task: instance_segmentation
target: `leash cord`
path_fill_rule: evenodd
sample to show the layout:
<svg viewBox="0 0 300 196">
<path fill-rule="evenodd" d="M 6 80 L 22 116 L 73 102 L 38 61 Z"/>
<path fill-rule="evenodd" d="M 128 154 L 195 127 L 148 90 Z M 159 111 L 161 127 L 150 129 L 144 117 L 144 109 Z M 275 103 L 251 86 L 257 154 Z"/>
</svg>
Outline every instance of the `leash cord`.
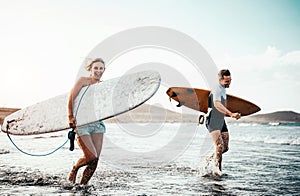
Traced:
<svg viewBox="0 0 300 196">
<path fill-rule="evenodd" d="M 15 143 L 10 136 L 8 130 L 8 123 L 6 128 L 7 128 L 6 132 L 8 137 L 11 142 L 15 147 L 18 150 L 24 154 L 31 156 L 46 156 L 50 155 L 54 153 L 60 149 L 64 146 L 65 146 L 68 141 L 72 139 L 74 143 L 74 139 L 72 138 L 70 138 L 70 134 L 71 132 L 74 133 L 74 137 L 75 139 L 75 133 L 73 128 L 68 134 L 68 139 L 61 145 L 59 147 L 48 153 L 40 154 L 34 154 L 26 152 L 19 147 Z M 84 96 L 88 89 L 89 89 L 90 85 L 85 89 L 85 90 L 80 99 L 75 113 L 75 119 L 76 119 L 79 107 Z M 74 144 L 73 147 L 71 142 L 71 146 L 70 149 L 72 152 L 71 148 L 72 146 L 74 150 Z"/>
</svg>

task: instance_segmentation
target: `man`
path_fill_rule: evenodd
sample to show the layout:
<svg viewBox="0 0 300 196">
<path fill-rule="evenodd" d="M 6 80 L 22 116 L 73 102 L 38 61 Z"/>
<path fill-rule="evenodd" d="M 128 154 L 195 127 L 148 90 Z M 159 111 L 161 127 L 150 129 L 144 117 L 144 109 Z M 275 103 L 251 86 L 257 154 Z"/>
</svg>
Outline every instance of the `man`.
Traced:
<svg viewBox="0 0 300 196">
<path fill-rule="evenodd" d="M 238 119 L 241 117 L 240 113 L 233 113 L 226 108 L 226 88 L 229 88 L 231 81 L 231 75 L 229 70 L 225 69 L 219 71 L 218 76 L 219 81 L 217 86 L 211 91 L 210 99 L 210 103 L 212 109 L 206 121 L 206 125 L 210 133 L 215 146 L 215 152 L 211 156 L 214 160 L 215 166 L 219 168 L 220 171 L 216 175 L 221 175 L 222 154 L 228 151 L 229 136 L 227 126 L 224 119 L 225 115 Z"/>
</svg>

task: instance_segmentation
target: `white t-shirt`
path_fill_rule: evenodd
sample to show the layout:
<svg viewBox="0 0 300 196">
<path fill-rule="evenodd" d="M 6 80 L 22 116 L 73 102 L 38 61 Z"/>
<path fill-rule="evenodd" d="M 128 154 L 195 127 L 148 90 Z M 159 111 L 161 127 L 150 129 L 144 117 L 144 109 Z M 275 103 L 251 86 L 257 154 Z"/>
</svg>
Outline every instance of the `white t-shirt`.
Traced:
<svg viewBox="0 0 300 196">
<path fill-rule="evenodd" d="M 224 117 L 225 115 L 217 110 L 214 106 L 214 103 L 217 100 L 221 102 L 225 107 L 226 105 L 226 89 L 219 84 L 218 84 L 212 89 L 211 93 L 213 98 L 212 99 L 213 104 L 212 102 L 211 107 L 212 105 L 212 109 L 210 112 L 207 123 L 207 128 L 208 128 L 210 132 L 214 130 L 222 130 L 225 120 L 224 122 Z"/>
<path fill-rule="evenodd" d="M 213 94 L 213 103 L 217 100 L 221 102 L 222 102 L 223 105 L 225 105 L 225 103 L 223 103 L 226 99 L 226 89 L 219 84 L 218 84 L 214 89 L 213 88 L 211 93 Z M 222 98 L 223 96 L 223 100 Z"/>
</svg>

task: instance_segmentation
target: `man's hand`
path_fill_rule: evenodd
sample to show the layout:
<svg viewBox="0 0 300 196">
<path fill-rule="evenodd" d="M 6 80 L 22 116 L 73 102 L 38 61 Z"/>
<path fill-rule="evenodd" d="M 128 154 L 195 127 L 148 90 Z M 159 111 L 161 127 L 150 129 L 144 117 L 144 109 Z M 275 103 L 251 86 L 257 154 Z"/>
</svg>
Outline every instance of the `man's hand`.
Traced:
<svg viewBox="0 0 300 196">
<path fill-rule="evenodd" d="M 233 113 L 229 116 L 238 120 L 240 117 L 241 119 L 241 114 L 239 113 Z"/>
</svg>

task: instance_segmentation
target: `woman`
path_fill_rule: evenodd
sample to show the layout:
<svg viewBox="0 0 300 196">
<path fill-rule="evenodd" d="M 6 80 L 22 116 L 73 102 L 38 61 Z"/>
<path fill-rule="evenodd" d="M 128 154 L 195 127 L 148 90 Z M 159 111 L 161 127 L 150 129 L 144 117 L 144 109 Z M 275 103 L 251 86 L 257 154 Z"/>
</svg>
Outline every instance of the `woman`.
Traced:
<svg viewBox="0 0 300 196">
<path fill-rule="evenodd" d="M 75 99 L 78 95 L 81 89 L 86 86 L 101 82 L 100 80 L 105 70 L 105 65 L 104 61 L 100 58 L 95 58 L 91 63 L 86 66 L 86 70 L 90 72 L 90 77 L 81 77 L 76 83 L 70 93 L 68 104 L 68 108 L 69 126 L 72 128 L 76 128 L 77 140 L 78 145 L 83 152 L 83 157 L 78 160 L 71 171 L 69 175 L 68 179 L 71 183 L 75 183 L 76 177 L 78 171 L 80 167 L 86 166 L 81 179 L 79 183 L 84 185 L 88 183 L 97 167 L 98 162 L 102 147 L 103 139 L 103 133 L 105 133 L 105 126 L 103 122 L 99 121 L 82 126 L 76 127 L 76 117 L 73 116 L 73 104 Z"/>
</svg>

